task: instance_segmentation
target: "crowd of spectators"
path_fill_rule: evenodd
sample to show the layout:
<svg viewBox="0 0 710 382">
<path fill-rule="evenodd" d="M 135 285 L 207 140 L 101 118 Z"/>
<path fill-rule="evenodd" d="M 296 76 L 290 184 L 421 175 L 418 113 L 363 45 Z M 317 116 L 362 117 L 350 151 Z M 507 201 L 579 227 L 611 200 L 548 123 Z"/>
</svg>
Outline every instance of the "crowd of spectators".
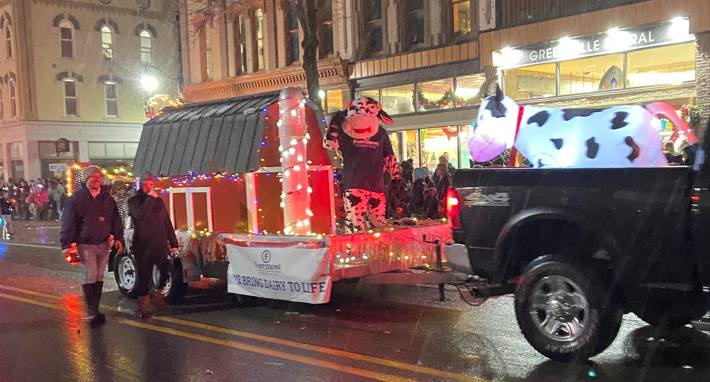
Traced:
<svg viewBox="0 0 710 382">
<path fill-rule="evenodd" d="M 0 179 L 0 184 L 2 191 L 2 197 L 12 208 L 12 216 L 15 219 L 30 220 L 60 220 L 63 213 L 63 206 L 67 197 L 66 192 L 66 182 L 59 179 L 39 179 L 27 181 L 21 178 L 14 182 L 12 178 L 5 182 Z"/>
</svg>

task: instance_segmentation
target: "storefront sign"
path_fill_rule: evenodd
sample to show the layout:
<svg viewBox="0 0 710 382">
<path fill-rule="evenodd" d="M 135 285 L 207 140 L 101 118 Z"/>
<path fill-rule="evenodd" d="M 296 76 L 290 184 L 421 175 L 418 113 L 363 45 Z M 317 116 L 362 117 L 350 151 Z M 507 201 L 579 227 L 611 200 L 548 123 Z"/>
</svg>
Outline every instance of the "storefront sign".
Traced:
<svg viewBox="0 0 710 382">
<path fill-rule="evenodd" d="M 301 248 L 297 245 L 284 247 L 283 243 L 277 243 L 270 247 L 267 243 L 254 247 L 236 244 L 226 240 L 228 263 L 228 292 L 278 300 L 293 301 L 314 304 L 321 304 L 329 302 L 332 282 L 329 274 L 329 266 L 328 262 L 329 254 L 327 247 L 317 248 Z"/>
<path fill-rule="evenodd" d="M 570 38 L 536 44 L 520 48 L 505 49 L 494 53 L 494 65 L 499 66 L 505 69 L 535 64 L 567 60 L 597 55 L 628 51 L 642 48 L 691 41 L 695 38 L 690 32 L 688 18 L 680 18 L 675 20 L 645 26 L 611 30 L 606 32 Z"/>
<path fill-rule="evenodd" d="M 56 172 L 62 172 L 66 171 L 68 167 L 67 164 L 61 163 L 56 163 L 54 164 L 49 164 L 49 171 Z"/>
</svg>

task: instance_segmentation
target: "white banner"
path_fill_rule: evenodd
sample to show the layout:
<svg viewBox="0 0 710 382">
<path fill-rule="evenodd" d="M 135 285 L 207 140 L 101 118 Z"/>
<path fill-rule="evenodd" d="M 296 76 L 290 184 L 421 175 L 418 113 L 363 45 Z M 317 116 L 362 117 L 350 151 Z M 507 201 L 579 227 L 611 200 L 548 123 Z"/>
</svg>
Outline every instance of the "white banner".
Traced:
<svg viewBox="0 0 710 382">
<path fill-rule="evenodd" d="M 332 282 L 329 272 L 330 265 L 328 248 L 323 243 L 293 242 L 289 243 L 277 242 L 236 241 L 227 239 L 226 244 L 229 264 L 228 271 L 228 292 L 265 298 L 316 304 L 322 304 L 329 302 Z"/>
</svg>

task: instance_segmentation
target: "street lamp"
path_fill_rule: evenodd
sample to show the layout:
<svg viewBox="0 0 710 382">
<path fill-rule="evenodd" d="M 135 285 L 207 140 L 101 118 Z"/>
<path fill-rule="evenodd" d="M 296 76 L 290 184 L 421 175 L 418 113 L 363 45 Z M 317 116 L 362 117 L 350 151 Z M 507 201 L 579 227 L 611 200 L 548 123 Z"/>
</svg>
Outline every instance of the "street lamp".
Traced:
<svg viewBox="0 0 710 382">
<path fill-rule="evenodd" d="M 156 78 L 151 76 L 143 76 L 141 80 L 141 84 L 144 89 L 149 92 L 155 91 L 158 87 L 159 86 L 158 82 Z"/>
</svg>

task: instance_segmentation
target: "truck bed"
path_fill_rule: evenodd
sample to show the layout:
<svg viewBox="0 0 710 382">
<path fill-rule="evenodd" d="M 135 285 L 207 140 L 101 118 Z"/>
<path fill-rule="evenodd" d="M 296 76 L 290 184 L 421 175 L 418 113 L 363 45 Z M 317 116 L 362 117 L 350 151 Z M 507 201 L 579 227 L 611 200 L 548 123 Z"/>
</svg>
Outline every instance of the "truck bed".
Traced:
<svg viewBox="0 0 710 382">
<path fill-rule="evenodd" d="M 658 168 L 562 169 L 463 169 L 456 172 L 453 178 L 453 185 L 459 198 L 461 227 L 453 231 L 454 242 L 467 245 L 473 271 L 479 275 L 500 282 L 511 275 L 510 264 L 506 264 L 506 238 L 518 223 L 543 219 L 572 219 L 569 223 L 578 225 L 586 230 L 600 234 L 606 250 L 621 253 L 631 258 L 637 274 L 635 279 L 670 281 L 683 277 L 663 268 L 663 264 L 677 259 L 677 254 L 689 250 L 685 234 L 689 191 L 694 173 L 688 166 Z M 563 234 L 566 222 L 554 229 L 541 232 L 539 238 L 528 238 L 531 248 L 537 241 Z"/>
</svg>

